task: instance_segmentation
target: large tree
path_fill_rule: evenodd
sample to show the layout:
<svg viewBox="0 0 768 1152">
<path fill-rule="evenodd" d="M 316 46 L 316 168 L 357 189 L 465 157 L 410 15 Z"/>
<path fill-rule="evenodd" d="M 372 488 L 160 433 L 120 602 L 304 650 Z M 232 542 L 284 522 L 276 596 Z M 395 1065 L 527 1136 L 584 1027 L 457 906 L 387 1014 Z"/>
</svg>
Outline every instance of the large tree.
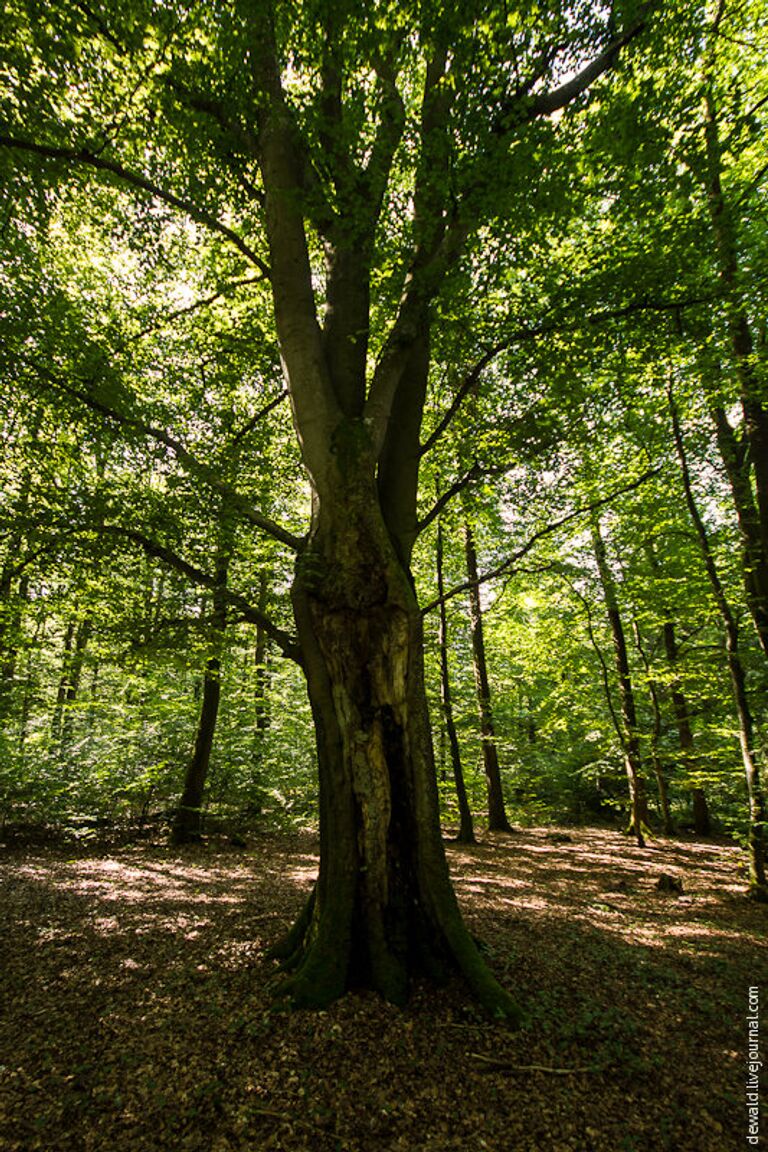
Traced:
<svg viewBox="0 0 768 1152">
<path fill-rule="evenodd" d="M 443 852 L 423 672 L 422 618 L 409 566 L 419 530 L 418 477 L 433 328 L 450 291 L 471 284 L 484 259 L 481 229 L 543 177 L 547 150 L 556 148 L 556 116 L 615 64 L 621 49 L 645 26 L 642 7 L 584 11 L 558 4 L 530 15 L 526 4 L 372 4 L 363 10 L 345 0 L 290 6 L 274 0 L 243 0 L 206 4 L 77 5 L 41 14 L 38 4 L 13 4 L 17 27 L 9 53 L 13 99 L 0 144 L 17 166 L 36 165 L 47 181 L 84 174 L 180 213 L 233 248 L 235 273 L 248 263 L 268 288 L 301 458 L 311 490 L 311 516 L 302 539 L 249 506 L 249 522 L 297 553 L 292 599 L 298 647 L 315 723 L 320 784 L 321 869 L 312 897 L 281 951 L 292 971 L 283 990 L 296 1005 L 323 1005 L 353 985 L 371 986 L 398 1003 L 405 999 L 411 973 L 459 969 L 485 1007 L 516 1020 L 520 1010 L 493 978 L 462 921 Z M 234 504 L 237 493 L 165 436 L 177 459 Z M 133 427 L 163 440 L 132 408 Z M 287 653 L 296 650 L 282 632 L 274 636 Z"/>
</svg>

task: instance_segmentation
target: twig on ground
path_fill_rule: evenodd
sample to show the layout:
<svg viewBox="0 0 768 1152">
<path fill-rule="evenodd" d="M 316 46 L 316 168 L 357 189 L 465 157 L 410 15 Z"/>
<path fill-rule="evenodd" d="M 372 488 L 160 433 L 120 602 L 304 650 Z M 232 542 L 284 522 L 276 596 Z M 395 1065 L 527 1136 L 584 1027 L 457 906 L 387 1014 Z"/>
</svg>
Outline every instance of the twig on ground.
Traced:
<svg viewBox="0 0 768 1152">
<path fill-rule="evenodd" d="M 601 1072 L 605 1070 L 603 1066 L 595 1065 L 571 1068 L 560 1068 L 535 1064 L 529 1065 L 519 1065 L 511 1062 L 488 1057 L 477 1053 L 469 1053 L 469 1057 L 487 1066 L 482 1070 L 502 1070 L 527 1073 L 534 1072 L 540 1072 L 552 1075 L 574 1075 Z"/>
</svg>

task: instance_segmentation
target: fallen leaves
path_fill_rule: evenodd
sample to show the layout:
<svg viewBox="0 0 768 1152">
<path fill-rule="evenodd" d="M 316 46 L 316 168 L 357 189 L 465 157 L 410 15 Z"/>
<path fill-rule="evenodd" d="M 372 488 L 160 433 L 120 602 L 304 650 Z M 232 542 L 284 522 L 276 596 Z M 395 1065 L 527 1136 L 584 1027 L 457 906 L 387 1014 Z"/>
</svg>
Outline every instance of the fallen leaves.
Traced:
<svg viewBox="0 0 768 1152">
<path fill-rule="evenodd" d="M 368 994 L 350 995 L 323 1014 L 276 1012 L 268 993 L 274 970 L 264 950 L 292 921 L 314 876 L 317 843 L 310 837 L 251 836 L 248 852 L 207 845 L 181 850 L 149 844 L 101 853 L 91 844 L 79 856 L 43 848 L 5 853 L 0 872 L 4 930 L 0 942 L 3 1029 L 0 1033 L 0 1144 L 5 1152 L 357 1152 L 646 1152 L 691 1148 L 712 1152 L 742 1147 L 743 1016 L 746 987 L 766 976 L 768 910 L 743 899 L 731 846 L 659 841 L 655 849 L 637 850 L 614 832 L 570 829 L 554 840 L 551 831 L 532 830 L 449 851 L 457 888 L 471 928 L 487 945 L 489 962 L 530 1011 L 531 1028 L 516 1034 L 482 1020 L 461 986 L 417 987 L 405 1013 Z M 671 900 L 653 887 L 661 870 L 683 877 L 686 896 Z"/>
</svg>

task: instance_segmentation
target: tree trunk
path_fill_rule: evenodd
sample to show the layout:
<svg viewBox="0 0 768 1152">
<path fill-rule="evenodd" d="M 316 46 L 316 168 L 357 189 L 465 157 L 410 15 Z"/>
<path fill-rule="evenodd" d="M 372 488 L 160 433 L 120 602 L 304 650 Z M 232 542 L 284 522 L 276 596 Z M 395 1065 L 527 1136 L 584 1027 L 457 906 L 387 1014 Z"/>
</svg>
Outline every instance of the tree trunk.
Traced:
<svg viewBox="0 0 768 1152">
<path fill-rule="evenodd" d="M 748 831 L 749 890 L 750 897 L 763 902 L 768 902 L 768 884 L 765 871 L 765 827 L 766 811 L 758 762 L 754 748 L 754 726 L 746 689 L 745 675 L 739 652 L 738 626 L 725 592 L 712 554 L 706 529 L 694 497 L 683 436 L 674 401 L 670 393 L 670 405 L 675 443 L 681 470 L 687 507 L 697 534 L 703 559 L 714 597 L 724 625 L 726 655 L 739 731 L 739 740 L 746 781 L 749 820 Z"/>
<path fill-rule="evenodd" d="M 438 593 L 440 598 L 438 643 L 440 659 L 441 687 L 441 702 L 445 728 L 448 738 L 454 779 L 460 816 L 460 825 L 457 838 L 459 842 L 474 843 L 475 839 L 472 815 L 467 796 L 458 740 L 454 719 L 449 669 L 448 648 L 447 612 L 444 600 L 443 555 L 443 543 L 442 522 L 438 519 L 436 550 L 436 562 Z"/>
<path fill-rule="evenodd" d="M 728 327 L 730 349 L 737 379 L 743 419 L 743 443 L 739 442 L 722 408 L 717 405 L 714 410 L 720 451 L 730 482 L 743 543 L 743 572 L 748 604 L 764 655 L 768 656 L 768 408 L 763 377 L 757 366 L 760 350 L 755 348 L 747 310 L 741 289 L 737 236 L 731 212 L 722 188 L 722 162 L 717 113 L 713 93 L 709 87 L 705 101 L 705 145 L 707 197 Z"/>
<path fill-rule="evenodd" d="M 15 594 L 13 588 L 12 567 L 9 560 L 0 576 L 0 719 L 7 717 L 13 710 L 13 699 L 16 680 L 18 655 L 22 639 L 25 607 L 29 596 L 28 579 L 19 579 Z"/>
<path fill-rule="evenodd" d="M 198 840 L 202 832 L 202 812 L 205 789 L 219 708 L 221 687 L 220 678 L 221 664 L 218 657 L 210 657 L 206 664 L 203 682 L 202 701 L 193 754 L 186 768 L 183 792 L 174 819 L 172 831 L 172 842 L 177 845 Z"/>
<path fill-rule="evenodd" d="M 57 703 L 61 752 L 65 751 L 71 742 L 74 722 L 73 710 L 78 696 L 87 646 L 93 631 L 93 620 L 87 613 L 78 624 L 74 633 L 74 643 L 69 629 L 68 631 L 69 645 L 65 658 L 65 668 L 59 688 Z"/>
<path fill-rule="evenodd" d="M 637 621 L 633 620 L 632 624 L 637 649 L 643 663 L 653 716 L 653 727 L 650 740 L 651 761 L 657 784 L 660 813 L 664 832 L 669 835 L 673 835 L 675 830 L 670 810 L 667 780 L 659 750 L 659 742 L 662 726 L 662 718 L 657 685 L 651 674 L 650 662 L 645 650 Z"/>
<path fill-rule="evenodd" d="M 62 736 L 64 706 L 66 701 L 69 683 L 69 673 L 72 656 L 73 643 L 75 630 L 75 619 L 70 617 L 65 634 L 64 639 L 62 662 L 62 669 L 58 685 L 56 702 L 51 723 L 51 738 L 54 744 L 60 745 Z"/>
<path fill-rule="evenodd" d="M 23 755 L 28 733 L 29 722 L 31 711 L 35 679 L 34 662 L 34 654 L 40 652 L 39 641 L 40 634 L 45 630 L 46 618 L 38 615 L 36 626 L 26 653 L 26 664 L 19 722 L 19 736 L 18 743 L 19 753 Z"/>
<path fill-rule="evenodd" d="M 483 761 L 487 784 L 488 806 L 488 826 L 491 831 L 511 832 L 512 828 L 507 817 L 504 800 L 492 708 L 491 691 L 487 668 L 484 632 L 478 573 L 477 558 L 473 533 L 469 522 L 465 520 L 465 550 L 468 582 L 474 670 L 479 712 Z"/>
<path fill-rule="evenodd" d="M 296 1006 L 324 1006 L 354 986 L 373 988 L 395 1003 L 405 1003 L 411 974 L 439 975 L 458 968 L 484 1007 L 519 1022 L 521 1012 L 490 974 L 463 922 L 450 881 L 440 830 L 437 788 L 424 685 L 422 621 L 409 574 L 400 562 L 368 484 L 347 474 L 335 494 L 317 502 L 315 519 L 307 550 L 298 561 L 292 597 L 316 731 L 320 782 L 320 872 L 312 897 L 287 939 L 274 951 L 292 972 L 281 991 Z"/>
<path fill-rule="evenodd" d="M 605 546 L 600 530 L 599 522 L 594 520 L 592 530 L 593 547 L 612 636 L 620 691 L 620 700 L 622 719 L 622 741 L 629 788 L 631 813 L 629 830 L 633 832 L 640 847 L 645 845 L 643 830 L 648 824 L 648 812 L 636 712 L 635 698 L 630 669 L 626 639 L 614 582 L 607 560 Z"/>
<path fill-rule="evenodd" d="M 270 721 L 268 693 L 269 678 L 268 655 L 268 637 L 264 628 L 259 625 L 256 632 L 256 640 L 254 656 L 255 670 L 255 692 L 256 768 L 260 765 L 264 755 L 264 746 Z M 260 612 L 264 613 L 267 607 L 268 577 L 266 572 L 262 572 L 260 577 L 258 605 Z"/>
<path fill-rule="evenodd" d="M 202 833 L 202 815 L 206 784 L 215 734 L 221 694 L 221 653 L 226 625 L 226 589 L 230 555 L 227 550 L 220 547 L 216 565 L 216 583 L 213 590 L 212 629 L 212 654 L 207 660 L 204 673 L 202 699 L 193 753 L 186 769 L 182 795 L 174 817 L 171 833 L 171 841 L 177 845 L 197 841 Z"/>
<path fill-rule="evenodd" d="M 670 618 L 663 624 L 665 650 L 672 677 L 670 688 L 670 693 L 678 734 L 681 753 L 685 768 L 689 771 L 694 768 L 695 762 L 694 739 L 687 700 L 681 686 L 678 670 L 678 652 L 674 622 Z M 711 833 L 711 824 L 708 805 L 704 791 L 699 785 L 692 789 L 692 801 L 694 828 L 697 835 L 709 837 Z"/>
<path fill-rule="evenodd" d="M 759 512 L 754 498 L 750 474 L 752 454 L 747 451 L 748 443 L 738 438 L 723 408 L 716 407 L 713 413 L 716 427 L 718 448 L 729 480 L 742 542 L 742 571 L 746 600 L 763 653 L 768 657 L 768 547 L 762 537 Z M 764 451 L 768 454 L 768 435 Z"/>
</svg>

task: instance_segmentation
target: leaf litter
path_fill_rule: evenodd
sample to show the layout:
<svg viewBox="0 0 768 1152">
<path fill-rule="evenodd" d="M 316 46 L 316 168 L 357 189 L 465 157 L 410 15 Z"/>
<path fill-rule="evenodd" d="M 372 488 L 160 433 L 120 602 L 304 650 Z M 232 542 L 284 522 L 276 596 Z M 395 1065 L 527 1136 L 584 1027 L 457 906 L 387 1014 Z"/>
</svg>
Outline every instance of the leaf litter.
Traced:
<svg viewBox="0 0 768 1152">
<path fill-rule="evenodd" d="M 488 834 L 478 846 L 447 845 L 452 871 L 466 918 L 500 980 L 526 1005 L 531 1024 L 519 1033 L 483 1019 L 459 982 L 439 989 L 418 984 L 405 1012 L 368 993 L 350 994 L 323 1013 L 278 1012 L 270 996 L 276 970 L 264 953 L 297 914 L 317 868 L 317 840 L 312 834 L 254 833 L 246 849 L 235 849 L 222 838 L 180 851 L 162 843 L 12 846 L 0 849 L 0 995 L 0 1147 L 6 1152 L 395 1152 L 646 1152 L 683 1149 L 714 1152 L 745 1147 L 746 989 L 766 984 L 768 909 L 745 900 L 740 851 L 731 844 L 660 838 L 642 851 L 614 831 L 530 829 L 509 836 Z M 661 874 L 681 879 L 682 892 L 655 887 Z"/>
</svg>

